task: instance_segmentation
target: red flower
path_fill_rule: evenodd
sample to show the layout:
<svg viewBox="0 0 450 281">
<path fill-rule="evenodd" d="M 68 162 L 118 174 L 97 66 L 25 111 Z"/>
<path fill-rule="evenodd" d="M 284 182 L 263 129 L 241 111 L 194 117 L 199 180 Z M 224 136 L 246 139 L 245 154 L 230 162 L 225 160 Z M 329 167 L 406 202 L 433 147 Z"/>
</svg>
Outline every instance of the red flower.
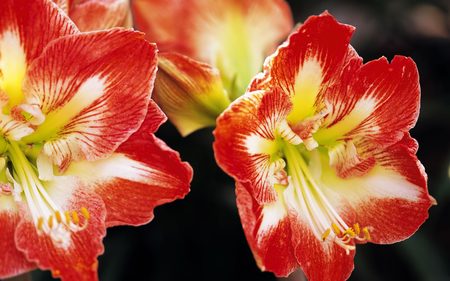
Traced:
<svg viewBox="0 0 450 281">
<path fill-rule="evenodd" d="M 311 17 L 265 62 L 264 72 L 253 79 L 245 95 L 238 99 L 218 118 L 214 146 L 217 163 L 236 180 L 237 202 L 245 234 L 258 264 L 262 270 L 272 271 L 279 276 L 284 276 L 301 267 L 309 280 L 346 280 L 351 274 L 356 243 L 372 243 L 388 244 L 404 240 L 413 234 L 428 216 L 428 208 L 436 202 L 428 193 L 426 183 L 427 177 L 422 166 L 415 156 L 418 146 L 408 133 L 418 118 L 420 89 L 417 68 L 410 58 L 396 56 L 390 64 L 385 57 L 365 64 L 349 44 L 354 28 L 337 22 L 332 16 L 326 13 Z"/>
<path fill-rule="evenodd" d="M 117 225 L 139 225 L 147 223 L 153 218 L 153 210 L 156 206 L 186 196 L 193 172 L 188 164 L 180 161 L 178 153 L 169 148 L 152 134 L 167 119 L 150 98 L 157 65 L 156 46 L 145 41 L 142 33 L 117 28 L 106 31 L 82 33 L 52 1 L 7 0 L 0 2 L 0 106 L 3 110 L 0 114 L 0 240 L 0 278 L 10 277 L 35 268 L 50 269 L 54 277 L 59 277 L 65 280 L 97 280 L 97 256 L 103 253 L 102 239 L 106 234 L 106 227 Z"/>
</svg>

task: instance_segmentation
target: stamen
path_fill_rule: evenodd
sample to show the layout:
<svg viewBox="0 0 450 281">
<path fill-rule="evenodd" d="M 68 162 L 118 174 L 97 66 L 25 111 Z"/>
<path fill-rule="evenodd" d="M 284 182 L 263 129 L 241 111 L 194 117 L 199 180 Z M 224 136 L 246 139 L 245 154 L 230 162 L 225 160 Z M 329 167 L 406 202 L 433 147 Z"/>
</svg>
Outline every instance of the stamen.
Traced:
<svg viewBox="0 0 450 281">
<path fill-rule="evenodd" d="M 42 227 L 44 220 L 41 216 L 38 220 L 38 224 L 37 225 L 38 230 L 42 231 Z"/>
<path fill-rule="evenodd" d="M 328 236 L 330 233 L 331 229 L 329 227 L 322 236 L 321 238 L 323 242 L 324 241 L 325 241 Z"/>
<path fill-rule="evenodd" d="M 78 225 L 79 221 L 79 218 L 76 212 L 74 211 L 72 211 L 72 215 L 73 221 L 74 224 Z"/>
<path fill-rule="evenodd" d="M 333 222 L 332 225 L 333 230 L 336 235 L 339 235 L 340 234 L 340 230 L 338 226 Z"/>
<path fill-rule="evenodd" d="M 349 237 L 353 237 L 352 238 L 356 236 L 355 233 L 352 228 L 349 228 L 342 234 L 343 236 L 348 235 Z"/>
<path fill-rule="evenodd" d="M 69 211 L 65 211 L 66 224 L 67 223 L 69 225 L 71 221 L 70 214 L 70 212 Z"/>
<path fill-rule="evenodd" d="M 364 234 L 366 240 L 370 240 L 370 235 L 367 229 L 367 227 L 364 227 L 362 230 L 362 231 Z"/>
<path fill-rule="evenodd" d="M 90 219 L 90 215 L 88 211 L 85 207 L 82 207 L 81 210 L 82 213 L 86 219 Z"/>
<path fill-rule="evenodd" d="M 358 236 L 359 236 L 360 232 L 359 224 L 357 223 L 356 222 L 353 226 L 355 234 Z"/>
<path fill-rule="evenodd" d="M 48 225 L 50 229 L 53 227 L 53 217 L 51 214 L 48 221 Z"/>
<path fill-rule="evenodd" d="M 63 222 L 62 221 L 61 216 L 59 211 L 56 211 L 55 213 L 56 221 L 59 223 Z"/>
</svg>

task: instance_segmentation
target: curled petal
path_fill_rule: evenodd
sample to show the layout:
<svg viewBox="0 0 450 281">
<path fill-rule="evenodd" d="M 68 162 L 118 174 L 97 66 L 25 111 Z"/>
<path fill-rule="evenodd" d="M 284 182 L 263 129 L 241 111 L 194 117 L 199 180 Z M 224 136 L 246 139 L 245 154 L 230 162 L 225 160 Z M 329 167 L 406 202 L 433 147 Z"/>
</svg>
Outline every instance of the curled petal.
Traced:
<svg viewBox="0 0 450 281">
<path fill-rule="evenodd" d="M 329 147 L 328 151 L 330 159 L 329 166 L 335 170 L 337 176 L 341 178 L 359 177 L 366 174 L 375 166 L 376 162 L 375 158 L 372 156 L 365 158 L 360 157 L 356 148 L 351 139 L 347 141 L 341 141 L 332 147 Z"/>
<path fill-rule="evenodd" d="M 173 53 L 167 53 L 165 54 L 160 54 L 158 60 L 158 69 L 153 98 L 167 115 L 169 119 L 177 128 L 180 133 L 185 136 L 196 130 L 209 126 L 214 126 L 216 119 L 223 110 L 228 107 L 230 101 L 223 87 L 219 71 L 209 65 L 195 61 L 187 57 Z"/>
<path fill-rule="evenodd" d="M 20 104 L 16 106 L 14 106 L 11 110 L 11 115 L 15 120 L 26 121 L 28 122 L 32 125 L 39 125 L 43 123 L 45 119 L 45 117 L 40 108 L 38 105 L 24 104 Z M 32 116 L 28 120 L 23 114 L 23 112 L 27 113 Z"/>
<path fill-rule="evenodd" d="M 265 204 L 275 202 L 277 197 L 272 180 L 274 169 L 269 169 L 272 163 L 280 158 L 279 154 L 281 136 L 286 137 L 288 141 L 298 144 L 302 140 L 287 126 L 286 117 L 292 110 L 292 104 L 288 96 L 279 91 L 259 91 L 249 93 L 234 101 L 230 106 L 217 120 L 217 126 L 214 132 L 215 138 L 214 148 L 216 161 L 222 169 L 238 181 L 249 181 L 253 184 L 251 191 L 259 204 Z"/>
<path fill-rule="evenodd" d="M 68 36 L 52 42 L 41 57 L 35 61 L 28 72 L 23 84 L 24 103 L 39 105 L 46 119 L 35 132 L 22 140 L 29 143 L 46 142 L 46 152 L 52 162 L 58 165 L 61 173 L 71 161 L 79 161 L 83 159 L 91 161 L 107 157 L 140 126 L 146 114 L 156 71 L 156 46 L 144 41 L 142 33 L 117 28 L 106 31 L 91 32 L 73 36 Z"/>
</svg>

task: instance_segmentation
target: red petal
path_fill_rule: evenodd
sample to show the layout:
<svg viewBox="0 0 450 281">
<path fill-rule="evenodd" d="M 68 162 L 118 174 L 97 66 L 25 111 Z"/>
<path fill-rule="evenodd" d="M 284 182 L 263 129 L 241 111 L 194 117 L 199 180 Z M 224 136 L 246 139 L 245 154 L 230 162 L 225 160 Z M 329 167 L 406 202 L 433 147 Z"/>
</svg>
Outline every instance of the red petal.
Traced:
<svg viewBox="0 0 450 281">
<path fill-rule="evenodd" d="M 62 207 L 63 210 L 80 210 L 82 206 L 90 211 L 90 218 L 86 229 L 76 232 L 71 232 L 70 241 L 69 245 L 61 245 L 53 241 L 48 235 L 44 234 L 38 235 L 36 227 L 30 215 L 27 204 L 20 201 L 18 204 L 21 211 L 21 221 L 16 229 L 15 240 L 18 248 L 25 253 L 28 260 L 36 262 L 40 269 L 50 269 L 55 278 L 59 277 L 63 280 L 98 280 L 97 273 L 97 269 L 98 265 L 97 256 L 103 253 L 102 239 L 106 234 L 106 230 L 104 222 L 106 212 L 104 204 L 100 198 L 93 192 L 84 187 L 79 180 L 73 179 L 71 183 L 76 187 L 67 194 L 67 186 L 55 186 L 50 189 L 56 189 L 57 194 L 56 197 L 65 198 L 65 202 L 58 202 Z M 49 187 L 45 187 L 49 191 Z M 82 214 L 78 215 L 82 218 Z"/>
<path fill-rule="evenodd" d="M 8 113 L 11 108 L 20 103 L 23 98 L 23 94 L 21 90 L 22 80 L 28 67 L 43 51 L 47 44 L 53 40 L 66 35 L 75 34 L 79 32 L 75 26 L 61 10 L 57 8 L 55 4 L 49 1 L 6 0 L 0 2 L 0 79 L 1 87 L 10 98 L 9 103 L 4 110 Z"/>
<path fill-rule="evenodd" d="M 310 229 L 308 224 L 304 221 L 294 208 L 289 205 L 289 216 L 292 232 L 292 244 L 295 250 L 295 254 L 302 269 L 309 281 L 320 280 L 344 280 L 348 279 L 354 267 L 353 259 L 355 254 L 355 250 L 351 250 L 348 255 L 341 247 L 334 242 L 328 240 L 324 242 L 320 241 L 313 233 Z M 354 246 L 354 242 L 348 244 Z"/>
<path fill-rule="evenodd" d="M 280 87 L 289 94 L 294 105 L 293 111 L 288 118 L 294 125 L 298 122 L 319 112 L 322 108 L 323 96 L 331 85 L 338 80 L 341 72 L 351 59 L 359 59 L 358 55 L 349 44 L 354 27 L 338 23 L 332 16 L 325 12 L 319 16 L 309 17 L 297 32 L 293 33 L 285 43 L 278 48 L 277 52 L 268 58 L 264 64 L 264 74 L 256 77 L 249 86 L 249 90 L 256 90 L 271 87 Z"/>
<path fill-rule="evenodd" d="M 17 249 L 14 239 L 14 234 L 20 219 L 19 212 L 11 195 L 2 195 L 0 194 L 0 237 L 0 260 L 0 278 L 5 278 L 12 277 L 36 268 L 36 264 L 27 260 L 24 254 Z"/>
<path fill-rule="evenodd" d="M 280 133 L 280 128 L 285 125 L 286 132 L 290 130 L 285 118 L 292 111 L 292 104 L 288 96 L 279 91 L 267 92 L 260 91 L 246 94 L 231 104 L 217 120 L 217 126 L 214 132 L 215 138 L 214 148 L 216 161 L 222 169 L 238 181 L 250 181 L 253 187 L 251 191 L 260 205 L 277 201 L 276 192 L 271 181 L 272 173 L 269 168 L 271 164 L 271 155 L 276 154 L 278 150 L 276 140 Z M 291 130 L 291 134 L 285 135 L 285 139 L 296 138 L 301 141 Z"/>
<path fill-rule="evenodd" d="M 239 213 L 245 234 L 258 266 L 264 271 L 272 271 L 277 276 L 287 276 L 300 267 L 295 257 L 291 239 L 291 228 L 287 212 L 284 206 L 284 200 L 282 194 L 279 194 L 279 201 L 271 204 L 278 205 L 278 210 L 275 208 L 270 209 L 257 203 L 246 189 L 249 184 L 236 182 L 237 205 L 239 210 Z"/>
<path fill-rule="evenodd" d="M 153 211 L 155 207 L 184 197 L 189 191 L 189 185 L 193 175 L 192 168 L 185 162 L 181 162 L 178 153 L 169 148 L 166 144 L 149 133 L 146 124 L 153 122 L 155 115 L 148 115 L 143 127 L 120 146 L 109 158 L 92 162 L 84 162 L 72 163 L 66 173 L 78 176 L 101 196 L 106 205 L 107 211 L 106 225 L 109 227 L 117 225 L 139 225 L 147 223 L 152 220 L 154 216 Z"/>
<path fill-rule="evenodd" d="M 132 27 L 129 22 L 131 20 L 130 9 L 128 0 L 91 0 L 75 4 L 71 8 L 69 12 L 70 17 L 81 31 L 92 31 L 112 28 L 113 27 L 123 27 L 128 28 Z"/>
<path fill-rule="evenodd" d="M 46 116 L 45 122 L 38 126 L 37 131 L 22 140 L 30 143 L 46 141 L 44 148 L 51 161 L 59 166 L 61 172 L 72 160 L 77 161 L 84 159 L 91 161 L 107 157 L 140 126 L 146 114 L 156 70 L 156 46 L 145 41 L 142 33 L 117 28 L 106 31 L 93 32 L 64 37 L 51 43 L 47 48 L 44 55 L 33 63 L 23 84 L 23 90 L 26 103 L 39 105 Z"/>
<path fill-rule="evenodd" d="M 410 58 L 396 56 L 390 63 L 384 58 L 367 63 L 357 70 L 353 68 L 343 73 L 341 80 L 342 85 L 329 92 L 325 98 L 330 112 L 322 125 L 324 129 L 319 130 L 315 137 L 318 142 L 325 138 L 330 140 L 342 138 L 367 138 L 381 148 L 387 147 L 401 140 L 404 134 L 414 127 L 419 114 L 420 96 L 419 78 L 416 65 Z"/>
<path fill-rule="evenodd" d="M 391 171 L 401 176 L 401 180 L 405 181 L 413 185 L 410 190 L 391 188 L 388 194 L 385 190 L 383 194 L 372 190 L 373 196 L 369 196 L 361 200 L 360 204 L 355 204 L 354 207 L 357 212 L 357 222 L 362 226 L 367 226 L 371 237 L 370 242 L 382 244 L 389 244 L 401 241 L 411 236 L 428 217 L 428 209 L 437 202 L 428 194 L 427 185 L 427 176 L 422 165 L 414 154 L 417 146 L 416 142 L 406 133 L 402 140 L 384 151 L 374 153 L 374 156 L 380 166 L 387 171 Z M 399 182 L 396 186 L 400 186 Z"/>
</svg>

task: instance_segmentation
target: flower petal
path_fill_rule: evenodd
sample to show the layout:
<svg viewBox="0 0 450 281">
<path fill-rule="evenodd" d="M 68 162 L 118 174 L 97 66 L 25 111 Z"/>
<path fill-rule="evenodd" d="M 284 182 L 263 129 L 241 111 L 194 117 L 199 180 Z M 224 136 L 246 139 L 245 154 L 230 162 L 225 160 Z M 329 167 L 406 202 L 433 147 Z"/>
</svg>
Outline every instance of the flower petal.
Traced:
<svg viewBox="0 0 450 281">
<path fill-rule="evenodd" d="M 92 162 L 83 161 L 76 163 L 72 163 L 66 173 L 78 176 L 92 189 L 101 196 L 106 205 L 107 211 L 106 225 L 109 227 L 117 225 L 142 225 L 152 220 L 154 216 L 153 211 L 155 207 L 184 197 L 189 191 L 189 184 L 193 177 L 192 169 L 188 163 L 180 161 L 179 154 L 171 149 L 163 142 L 148 132 L 145 125 L 149 122 L 153 122 L 154 117 L 149 115 L 143 127 L 120 146 L 109 158 Z"/>
<path fill-rule="evenodd" d="M 303 214 L 298 210 L 302 209 L 295 203 L 295 192 L 293 188 L 288 188 L 285 192 L 286 201 L 288 208 L 289 216 L 292 232 L 292 244 L 294 248 L 295 255 L 300 265 L 308 280 L 312 281 L 317 280 L 346 280 L 350 275 L 354 267 L 353 259 L 355 254 L 355 250 L 349 251 L 349 254 L 336 243 L 332 241 L 321 241 L 315 236 Z M 349 245 L 354 245 L 354 242 L 350 242 Z"/>
<path fill-rule="evenodd" d="M 322 181 L 328 188 L 345 196 L 357 213 L 356 221 L 362 227 L 367 227 L 371 238 L 370 242 L 384 244 L 392 243 L 404 240 L 413 234 L 428 216 L 428 208 L 437 202 L 428 194 L 426 183 L 427 177 L 423 168 L 415 155 L 416 143 L 410 138 L 409 134 L 405 134 L 402 140 L 396 144 L 384 150 L 377 149 L 372 153 L 377 163 L 370 172 L 361 177 L 342 179 L 336 176 L 333 170 L 327 167 L 323 167 Z M 328 163 L 326 159 L 322 162 Z"/>
<path fill-rule="evenodd" d="M 373 143 L 381 148 L 387 147 L 401 140 L 404 134 L 414 127 L 418 117 L 420 104 L 420 91 L 418 71 L 414 62 L 409 58 L 397 56 L 390 63 L 384 58 L 369 62 L 357 70 L 351 70 L 344 74 L 341 79 L 344 87 L 337 88 L 337 91 L 330 91 L 325 98 L 331 113 L 324 120 L 323 127 L 314 136 L 319 143 L 344 138 L 369 138 Z"/>
<path fill-rule="evenodd" d="M 103 252 L 102 238 L 106 235 L 106 230 L 104 222 L 106 212 L 104 204 L 100 198 L 93 192 L 86 188 L 80 180 L 74 177 L 68 176 L 60 176 L 51 181 L 46 181 L 42 182 L 47 191 L 52 198 L 65 211 L 79 210 L 83 207 L 90 211 L 90 217 L 87 223 L 87 228 L 76 232 L 71 232 L 70 239 L 68 243 L 59 244 L 55 242 L 47 235 L 43 233 L 39 234 L 29 212 L 28 205 L 24 202 L 17 202 L 21 213 L 21 220 L 17 228 L 15 236 L 17 247 L 24 252 L 28 260 L 33 261 L 43 270 L 50 269 L 55 278 L 59 277 L 68 280 L 98 280 L 97 273 L 98 260 L 95 258 Z M 80 212 L 78 217 L 85 219 Z"/>
<path fill-rule="evenodd" d="M 218 68 L 221 72 L 225 87 L 232 100 L 243 94 L 251 78 L 261 70 L 261 66 L 265 57 L 273 52 L 280 41 L 284 39 L 293 28 L 292 18 L 289 7 L 285 1 L 273 0 L 265 0 L 256 2 L 252 0 L 213 1 L 195 0 L 188 1 L 146 0 L 136 0 L 132 5 L 137 28 L 145 32 L 147 40 L 157 43 L 162 52 L 177 52 L 197 60 Z M 181 25 L 179 19 L 183 19 Z"/>
<path fill-rule="evenodd" d="M 69 20 L 67 16 L 50 1 L 5 0 L 0 2 L 0 85 L 10 98 L 9 103 L 4 110 L 5 115 L 15 105 L 19 104 L 23 97 L 21 89 L 21 83 L 27 69 L 33 60 L 40 56 L 43 50 L 48 43 L 53 40 L 60 37 L 71 34 L 75 34 L 79 32 L 73 23 Z"/>
<path fill-rule="evenodd" d="M 279 148 L 280 137 L 297 144 L 302 141 L 290 128 L 286 121 L 286 116 L 292 111 L 292 103 L 286 94 L 276 91 L 260 91 L 246 94 L 233 102 L 230 106 L 217 120 L 217 127 L 214 132 L 215 138 L 214 148 L 216 161 L 222 169 L 238 181 L 250 181 L 253 187 L 252 192 L 259 204 L 265 204 L 277 201 L 276 191 L 273 186 L 273 178 L 275 170 L 269 168 L 275 163 L 283 160 L 277 155 Z"/>
<path fill-rule="evenodd" d="M 278 201 L 264 206 L 258 204 L 246 189 L 247 183 L 242 183 L 236 182 L 237 205 L 245 234 L 258 266 L 264 271 L 272 271 L 277 276 L 287 276 L 300 267 L 295 256 L 291 240 L 291 228 L 288 215 L 283 196 L 282 191 L 284 187 L 279 186 Z"/>
<path fill-rule="evenodd" d="M 228 107 L 230 101 L 223 87 L 219 71 L 209 65 L 195 61 L 187 57 L 174 53 L 160 54 L 158 58 L 159 66 L 153 94 L 153 98 L 168 116 L 170 121 L 175 125 L 183 137 L 199 129 L 210 126 L 214 126 L 216 119 L 222 111 Z"/>
<path fill-rule="evenodd" d="M 114 27 L 123 27 L 128 28 L 132 27 L 131 12 L 129 2 L 128 0 L 92 0 L 88 1 L 84 1 L 80 3 L 75 3 L 68 12 L 70 17 L 81 31 L 91 31 L 107 29 Z"/>
<path fill-rule="evenodd" d="M 323 96 L 331 85 L 338 80 L 343 67 L 351 60 L 359 57 L 349 44 L 354 27 L 338 23 L 331 15 L 326 12 L 318 16 L 310 16 L 301 27 L 282 45 L 278 49 L 273 55 L 267 58 L 264 64 L 264 74 L 259 75 L 253 79 L 248 90 L 259 90 L 271 87 L 281 87 L 291 98 L 294 108 L 288 119 L 294 125 L 300 121 L 317 114 L 323 107 Z"/>
<path fill-rule="evenodd" d="M 156 47 L 143 39 L 143 33 L 118 28 L 105 31 L 93 32 L 62 38 L 51 43 L 43 56 L 36 60 L 28 72 L 23 85 L 25 97 L 24 103 L 40 105 L 46 121 L 31 135 L 22 140 L 31 143 L 46 141 L 44 148 L 49 159 L 58 166 L 61 173 L 72 160 L 77 161 L 84 159 L 91 161 L 107 157 L 141 125 L 146 113 L 156 71 Z"/>
<path fill-rule="evenodd" d="M 27 260 L 24 254 L 17 249 L 14 239 L 14 234 L 20 219 L 18 207 L 17 208 L 12 195 L 5 195 L 0 193 L 0 249 L 2 249 L 0 252 L 0 278 L 5 278 L 12 277 L 36 268 L 36 264 Z"/>
</svg>

